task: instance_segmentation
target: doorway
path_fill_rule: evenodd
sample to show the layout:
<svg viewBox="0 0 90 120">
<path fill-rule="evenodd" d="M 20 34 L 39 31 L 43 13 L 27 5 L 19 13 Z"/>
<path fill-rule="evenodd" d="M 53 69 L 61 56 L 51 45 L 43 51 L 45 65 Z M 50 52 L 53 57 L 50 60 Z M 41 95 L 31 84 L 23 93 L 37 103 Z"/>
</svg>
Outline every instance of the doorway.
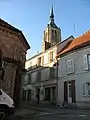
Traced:
<svg viewBox="0 0 90 120">
<path fill-rule="evenodd" d="M 40 88 L 36 89 L 36 93 L 37 103 L 38 105 L 40 101 L 40 89 L 38 89 Z"/>
<path fill-rule="evenodd" d="M 50 101 L 50 88 L 48 87 L 49 88 L 45 88 L 45 99 L 46 101 Z"/>
<path fill-rule="evenodd" d="M 72 88 L 71 83 L 68 83 L 68 103 L 72 103 Z"/>
<path fill-rule="evenodd" d="M 27 93 L 27 101 L 31 101 L 31 90 L 28 90 Z"/>
<path fill-rule="evenodd" d="M 70 81 L 68 82 L 69 81 L 66 82 L 65 80 L 64 85 L 64 101 L 68 103 L 76 103 L 76 99 L 75 88 L 75 80 Z"/>
</svg>

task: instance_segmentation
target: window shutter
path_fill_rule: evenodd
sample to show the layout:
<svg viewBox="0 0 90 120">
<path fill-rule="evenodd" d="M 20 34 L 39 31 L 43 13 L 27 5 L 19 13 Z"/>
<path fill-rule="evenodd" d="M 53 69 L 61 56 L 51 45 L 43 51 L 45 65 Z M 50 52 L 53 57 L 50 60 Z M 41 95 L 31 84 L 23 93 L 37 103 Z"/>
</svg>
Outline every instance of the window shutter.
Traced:
<svg viewBox="0 0 90 120">
<path fill-rule="evenodd" d="M 70 67 L 71 61 L 69 60 L 67 60 L 67 72 L 69 75 L 70 71 Z"/>
<path fill-rule="evenodd" d="M 88 60 L 88 64 L 90 65 L 90 55 L 87 56 Z"/>
<path fill-rule="evenodd" d="M 84 70 L 88 70 L 88 62 L 87 55 L 85 55 L 83 56 L 84 62 Z"/>
<path fill-rule="evenodd" d="M 71 73 L 75 72 L 74 71 L 74 61 L 75 60 L 71 59 Z"/>
<path fill-rule="evenodd" d="M 87 84 L 83 83 L 83 95 L 86 95 L 86 85 Z"/>
</svg>

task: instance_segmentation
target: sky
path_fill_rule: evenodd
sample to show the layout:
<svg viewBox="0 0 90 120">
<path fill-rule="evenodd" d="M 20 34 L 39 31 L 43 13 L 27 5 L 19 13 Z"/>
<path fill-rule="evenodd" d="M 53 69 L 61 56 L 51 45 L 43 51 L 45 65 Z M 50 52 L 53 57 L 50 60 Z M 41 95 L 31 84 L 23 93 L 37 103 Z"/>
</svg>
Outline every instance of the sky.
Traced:
<svg viewBox="0 0 90 120">
<path fill-rule="evenodd" d="M 44 31 L 49 21 L 49 17 L 50 11 L 51 6 L 53 5 L 54 9 L 55 22 L 57 26 L 61 28 L 62 41 L 66 38 L 72 35 L 75 37 L 77 37 L 84 33 L 85 32 L 90 29 L 90 0 L 0 0 L 0 18 L 4 19 L 4 20 L 18 28 L 23 31 L 24 34 L 27 40 L 31 47 L 31 48 L 27 53 L 27 59 L 31 57 L 37 53 L 37 52 L 41 52 L 43 35 L 43 31 Z"/>
</svg>

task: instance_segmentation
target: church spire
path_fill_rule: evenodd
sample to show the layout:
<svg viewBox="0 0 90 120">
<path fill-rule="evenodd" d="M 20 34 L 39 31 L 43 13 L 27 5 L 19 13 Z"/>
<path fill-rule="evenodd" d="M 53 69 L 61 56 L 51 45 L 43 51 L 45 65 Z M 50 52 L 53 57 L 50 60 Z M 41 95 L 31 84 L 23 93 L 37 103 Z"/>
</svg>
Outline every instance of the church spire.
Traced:
<svg viewBox="0 0 90 120">
<path fill-rule="evenodd" d="M 50 10 L 50 17 L 49 20 L 50 18 L 50 23 L 54 23 L 54 17 L 53 8 L 53 4 L 52 7 Z"/>
</svg>

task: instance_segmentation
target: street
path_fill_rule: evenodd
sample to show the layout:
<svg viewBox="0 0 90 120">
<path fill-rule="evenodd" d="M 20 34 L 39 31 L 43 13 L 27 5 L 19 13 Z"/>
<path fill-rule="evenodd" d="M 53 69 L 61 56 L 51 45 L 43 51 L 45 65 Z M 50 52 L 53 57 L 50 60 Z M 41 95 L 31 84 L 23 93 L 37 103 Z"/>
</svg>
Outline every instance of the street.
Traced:
<svg viewBox="0 0 90 120">
<path fill-rule="evenodd" d="M 80 120 L 90 120 L 90 110 L 85 110 L 71 109 L 59 109 L 61 108 L 50 109 L 46 108 L 48 109 L 41 109 L 43 110 L 36 109 L 36 111 L 34 107 L 34 110 L 32 109 L 27 109 L 29 110 L 21 114 L 15 115 L 7 119 L 10 120 L 37 120 L 35 119 L 40 120 L 50 120 L 48 119 L 53 120 L 67 120 L 65 119 L 72 120 L 77 120 L 75 119 Z M 33 113 L 32 111 L 33 111 L 34 111 Z M 31 115 L 31 111 L 32 113 Z"/>
</svg>

